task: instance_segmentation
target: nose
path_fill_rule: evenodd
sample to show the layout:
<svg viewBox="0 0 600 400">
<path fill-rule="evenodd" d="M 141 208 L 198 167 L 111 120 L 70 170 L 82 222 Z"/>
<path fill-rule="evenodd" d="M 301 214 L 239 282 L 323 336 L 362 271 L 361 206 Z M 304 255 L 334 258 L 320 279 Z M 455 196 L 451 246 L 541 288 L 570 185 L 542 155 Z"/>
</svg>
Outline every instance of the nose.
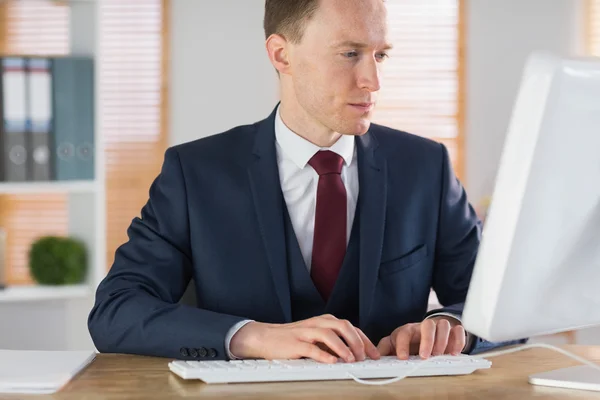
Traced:
<svg viewBox="0 0 600 400">
<path fill-rule="evenodd" d="M 357 82 L 360 89 L 364 89 L 370 92 L 375 92 L 379 91 L 381 87 L 380 84 L 380 65 L 374 57 L 373 58 L 367 57 L 361 64 L 358 71 L 358 77 Z"/>
</svg>

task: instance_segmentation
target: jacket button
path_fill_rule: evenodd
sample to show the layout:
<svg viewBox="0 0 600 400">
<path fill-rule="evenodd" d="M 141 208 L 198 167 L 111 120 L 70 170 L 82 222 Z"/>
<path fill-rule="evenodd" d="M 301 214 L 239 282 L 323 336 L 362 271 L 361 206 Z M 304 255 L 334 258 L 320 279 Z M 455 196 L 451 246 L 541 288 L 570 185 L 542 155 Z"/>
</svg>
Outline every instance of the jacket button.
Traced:
<svg viewBox="0 0 600 400">
<path fill-rule="evenodd" d="M 189 355 L 188 349 L 184 347 L 183 346 L 180 350 L 180 354 L 184 357 L 188 357 Z"/>
<path fill-rule="evenodd" d="M 199 356 L 203 358 L 207 356 L 208 352 L 206 348 L 202 347 L 201 348 L 197 350 L 199 351 L 198 352 Z"/>
<path fill-rule="evenodd" d="M 198 357 L 198 353 L 195 348 L 194 350 L 193 348 L 189 350 L 189 355 L 194 358 L 197 358 Z"/>
<path fill-rule="evenodd" d="M 217 356 L 217 352 L 214 348 L 210 348 L 208 352 L 208 356 L 211 358 L 215 358 Z"/>
</svg>

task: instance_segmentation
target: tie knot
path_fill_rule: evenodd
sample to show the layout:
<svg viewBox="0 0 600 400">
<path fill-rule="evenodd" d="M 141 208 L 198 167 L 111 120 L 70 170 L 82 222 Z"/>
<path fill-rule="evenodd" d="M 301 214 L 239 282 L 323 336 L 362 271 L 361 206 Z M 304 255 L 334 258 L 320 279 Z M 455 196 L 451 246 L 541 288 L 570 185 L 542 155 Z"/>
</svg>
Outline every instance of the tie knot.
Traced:
<svg viewBox="0 0 600 400">
<path fill-rule="evenodd" d="M 326 150 L 328 151 L 318 151 L 311 159 L 309 163 L 315 170 L 319 176 L 330 174 L 341 174 L 344 159 L 336 153 Z"/>
</svg>

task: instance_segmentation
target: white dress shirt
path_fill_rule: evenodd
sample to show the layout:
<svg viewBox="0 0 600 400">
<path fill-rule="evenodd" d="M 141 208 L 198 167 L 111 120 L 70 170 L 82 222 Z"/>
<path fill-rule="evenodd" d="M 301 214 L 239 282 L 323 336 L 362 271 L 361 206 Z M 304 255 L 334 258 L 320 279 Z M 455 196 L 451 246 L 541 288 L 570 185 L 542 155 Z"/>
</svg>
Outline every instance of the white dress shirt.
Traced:
<svg viewBox="0 0 600 400">
<path fill-rule="evenodd" d="M 346 190 L 347 204 L 347 243 L 348 243 L 354 219 L 358 195 L 359 183 L 355 143 L 354 136 L 344 135 L 330 148 L 322 148 L 312 143 L 291 131 L 284 123 L 279 114 L 278 108 L 275 125 L 276 147 L 277 158 L 281 187 L 295 234 L 297 239 L 307 268 L 310 272 L 311 267 L 317 195 L 319 176 L 315 170 L 308 163 L 315 154 L 322 150 L 329 150 L 341 156 L 344 160 L 341 173 L 341 177 Z"/>
<path fill-rule="evenodd" d="M 317 191 L 319 176 L 308 162 L 318 151 L 327 150 L 334 152 L 344 159 L 341 175 L 347 193 L 347 243 L 348 243 L 354 219 L 359 191 L 359 182 L 355 140 L 354 136 L 344 135 L 332 146 L 328 148 L 322 148 L 301 137 L 289 129 L 282 120 L 278 107 L 275 120 L 276 153 L 281 187 L 295 234 L 297 238 L 306 267 L 310 271 L 311 266 L 316 206 Z M 232 359 L 236 358 L 230 351 L 230 342 L 235 333 L 252 320 L 244 320 L 233 326 L 227 334 L 225 346 L 228 356 Z M 455 318 L 450 314 L 443 314 Z M 440 315 L 436 314 L 429 317 Z"/>
</svg>

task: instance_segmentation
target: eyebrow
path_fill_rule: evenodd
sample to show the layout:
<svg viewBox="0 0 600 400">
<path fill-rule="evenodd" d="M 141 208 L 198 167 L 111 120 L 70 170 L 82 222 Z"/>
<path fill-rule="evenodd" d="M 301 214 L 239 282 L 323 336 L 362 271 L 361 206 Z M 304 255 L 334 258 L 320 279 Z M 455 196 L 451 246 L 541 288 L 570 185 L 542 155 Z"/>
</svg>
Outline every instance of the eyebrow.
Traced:
<svg viewBox="0 0 600 400">
<path fill-rule="evenodd" d="M 345 41 L 336 44 L 336 45 L 332 46 L 336 48 L 344 47 L 348 47 L 360 49 L 368 48 L 369 47 L 367 44 L 351 41 Z M 391 50 L 394 46 L 390 44 L 386 44 L 383 49 L 384 50 Z"/>
</svg>

